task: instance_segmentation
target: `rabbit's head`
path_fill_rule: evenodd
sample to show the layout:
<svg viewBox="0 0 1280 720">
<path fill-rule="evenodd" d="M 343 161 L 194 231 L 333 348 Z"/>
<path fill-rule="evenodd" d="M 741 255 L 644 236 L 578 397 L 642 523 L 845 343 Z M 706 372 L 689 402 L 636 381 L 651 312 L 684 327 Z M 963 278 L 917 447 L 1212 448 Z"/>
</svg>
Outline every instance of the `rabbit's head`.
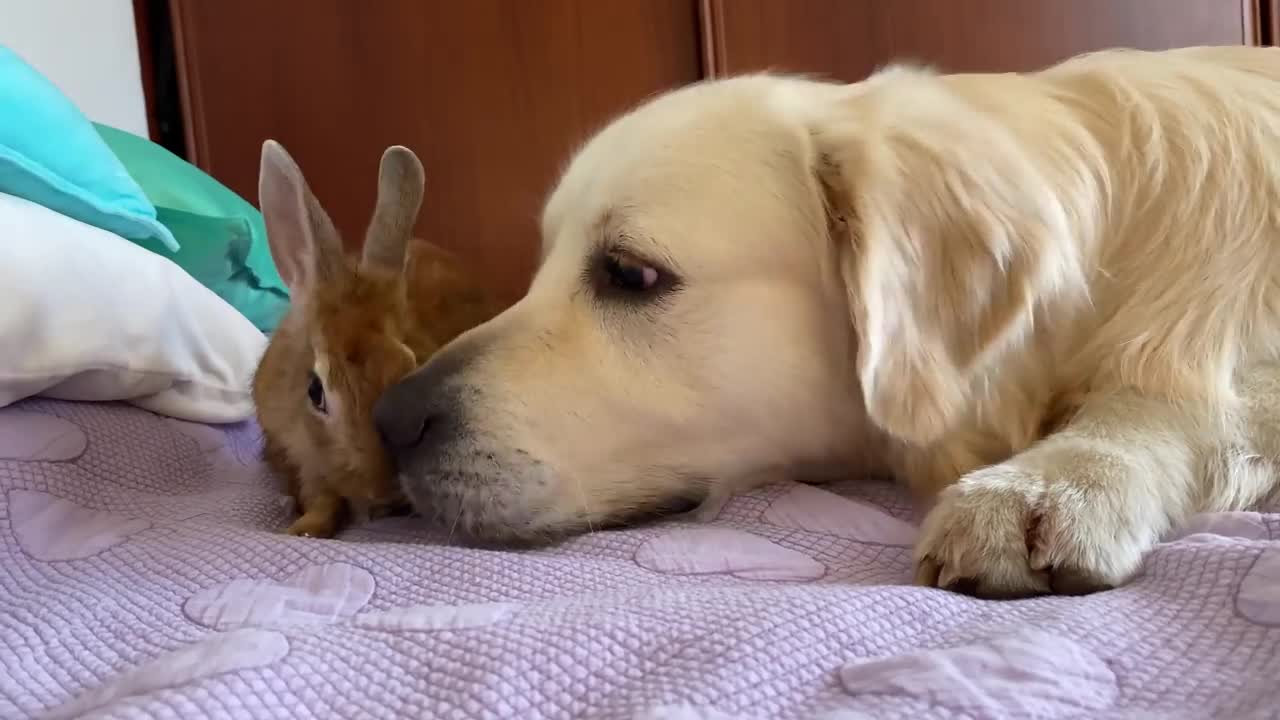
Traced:
<svg viewBox="0 0 1280 720">
<path fill-rule="evenodd" d="M 293 468 L 296 483 L 323 482 L 355 506 L 383 504 L 397 496 L 393 468 L 372 420 L 373 407 L 383 390 L 418 366 L 415 349 L 422 344 L 409 312 L 405 274 L 406 253 L 423 196 L 423 169 L 415 154 L 400 145 L 386 149 L 380 164 L 377 205 L 360 254 L 348 254 L 330 218 L 310 190 L 298 166 L 280 144 L 269 140 L 263 145 L 259 194 L 272 256 L 293 297 L 292 307 L 271 340 L 255 378 L 254 394 L 269 453 Z"/>
</svg>

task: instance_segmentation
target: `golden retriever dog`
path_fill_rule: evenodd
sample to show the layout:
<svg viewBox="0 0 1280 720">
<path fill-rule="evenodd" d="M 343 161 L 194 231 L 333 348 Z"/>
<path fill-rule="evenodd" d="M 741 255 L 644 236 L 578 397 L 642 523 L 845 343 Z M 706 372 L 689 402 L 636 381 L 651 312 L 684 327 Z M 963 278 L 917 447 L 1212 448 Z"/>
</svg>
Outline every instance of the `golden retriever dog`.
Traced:
<svg viewBox="0 0 1280 720">
<path fill-rule="evenodd" d="M 523 300 L 464 336 L 381 397 L 374 416 L 397 461 L 404 489 L 420 511 L 478 542 L 549 539 L 702 499 L 714 505 L 735 490 L 782 477 L 809 480 L 887 473 L 907 484 L 928 508 L 915 554 L 919 583 L 991 597 L 1086 592 L 1122 583 L 1138 570 L 1145 551 L 1192 512 L 1246 509 L 1275 491 L 1280 447 L 1280 50 L 1221 47 L 1151 53 L 1116 50 L 1085 55 L 1036 73 L 947 75 L 895 66 L 851 86 L 764 74 L 712 81 L 666 93 L 611 123 L 577 152 L 545 207 L 543 262 Z"/>
</svg>

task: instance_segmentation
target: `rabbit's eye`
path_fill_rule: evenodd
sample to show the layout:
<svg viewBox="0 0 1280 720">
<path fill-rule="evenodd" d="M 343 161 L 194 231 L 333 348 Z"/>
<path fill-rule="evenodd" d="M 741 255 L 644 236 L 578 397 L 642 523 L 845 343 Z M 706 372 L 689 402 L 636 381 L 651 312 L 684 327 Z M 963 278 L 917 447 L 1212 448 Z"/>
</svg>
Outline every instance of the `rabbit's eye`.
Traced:
<svg viewBox="0 0 1280 720">
<path fill-rule="evenodd" d="M 322 382 L 314 370 L 310 375 L 307 393 L 310 401 L 314 408 L 319 412 L 323 414 L 327 413 L 327 406 L 324 387 Z"/>
</svg>

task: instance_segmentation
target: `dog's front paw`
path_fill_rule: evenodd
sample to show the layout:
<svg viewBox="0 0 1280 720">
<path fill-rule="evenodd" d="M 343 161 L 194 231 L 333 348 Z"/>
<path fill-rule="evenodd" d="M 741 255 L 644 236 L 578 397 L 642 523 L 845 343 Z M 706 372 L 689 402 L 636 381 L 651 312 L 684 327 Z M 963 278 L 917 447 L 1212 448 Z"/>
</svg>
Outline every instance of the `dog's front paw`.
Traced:
<svg viewBox="0 0 1280 720">
<path fill-rule="evenodd" d="M 916 551 L 916 578 L 918 583 L 990 598 L 1022 597 L 1047 593 L 1080 594 L 1114 587 L 1129 578 L 1140 565 L 1143 552 L 1155 541 L 1134 512 L 1143 504 L 1139 498 L 1125 497 L 1124 489 L 1131 487 L 1121 465 L 1070 453 L 1049 464 L 1049 471 L 1035 472 L 1007 463 L 974 472 L 942 492 L 934 509 L 926 517 Z"/>
<path fill-rule="evenodd" d="M 998 465 L 970 474 L 942 492 L 924 522 L 915 551 L 917 583 L 985 597 L 1018 597 L 1047 593 L 1050 588 L 1048 574 L 1031 568 L 1028 535 L 1033 529 L 1044 484 L 1041 478 L 1006 465 Z"/>
<path fill-rule="evenodd" d="M 1045 492 L 1040 501 L 1031 539 L 1029 563 L 1032 569 L 1049 573 L 1051 591 L 1061 594 L 1082 594 L 1114 588 L 1129 580 L 1140 568 L 1145 552 L 1155 545 L 1167 520 L 1161 511 L 1159 498 L 1148 492 L 1148 482 L 1121 457 L 1082 449 L 1063 448 L 1046 473 Z"/>
</svg>

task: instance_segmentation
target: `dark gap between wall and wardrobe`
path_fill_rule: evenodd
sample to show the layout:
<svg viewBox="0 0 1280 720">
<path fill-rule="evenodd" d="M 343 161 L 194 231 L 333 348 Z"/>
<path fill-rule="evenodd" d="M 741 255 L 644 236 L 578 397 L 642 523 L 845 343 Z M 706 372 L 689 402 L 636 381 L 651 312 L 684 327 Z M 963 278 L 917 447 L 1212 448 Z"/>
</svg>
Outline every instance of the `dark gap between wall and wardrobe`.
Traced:
<svg viewBox="0 0 1280 720">
<path fill-rule="evenodd" d="M 142 79 L 146 101 L 150 139 L 181 158 L 187 158 L 177 59 L 172 28 L 172 19 L 168 0 L 134 0 L 134 13 L 137 32 Z"/>
</svg>

